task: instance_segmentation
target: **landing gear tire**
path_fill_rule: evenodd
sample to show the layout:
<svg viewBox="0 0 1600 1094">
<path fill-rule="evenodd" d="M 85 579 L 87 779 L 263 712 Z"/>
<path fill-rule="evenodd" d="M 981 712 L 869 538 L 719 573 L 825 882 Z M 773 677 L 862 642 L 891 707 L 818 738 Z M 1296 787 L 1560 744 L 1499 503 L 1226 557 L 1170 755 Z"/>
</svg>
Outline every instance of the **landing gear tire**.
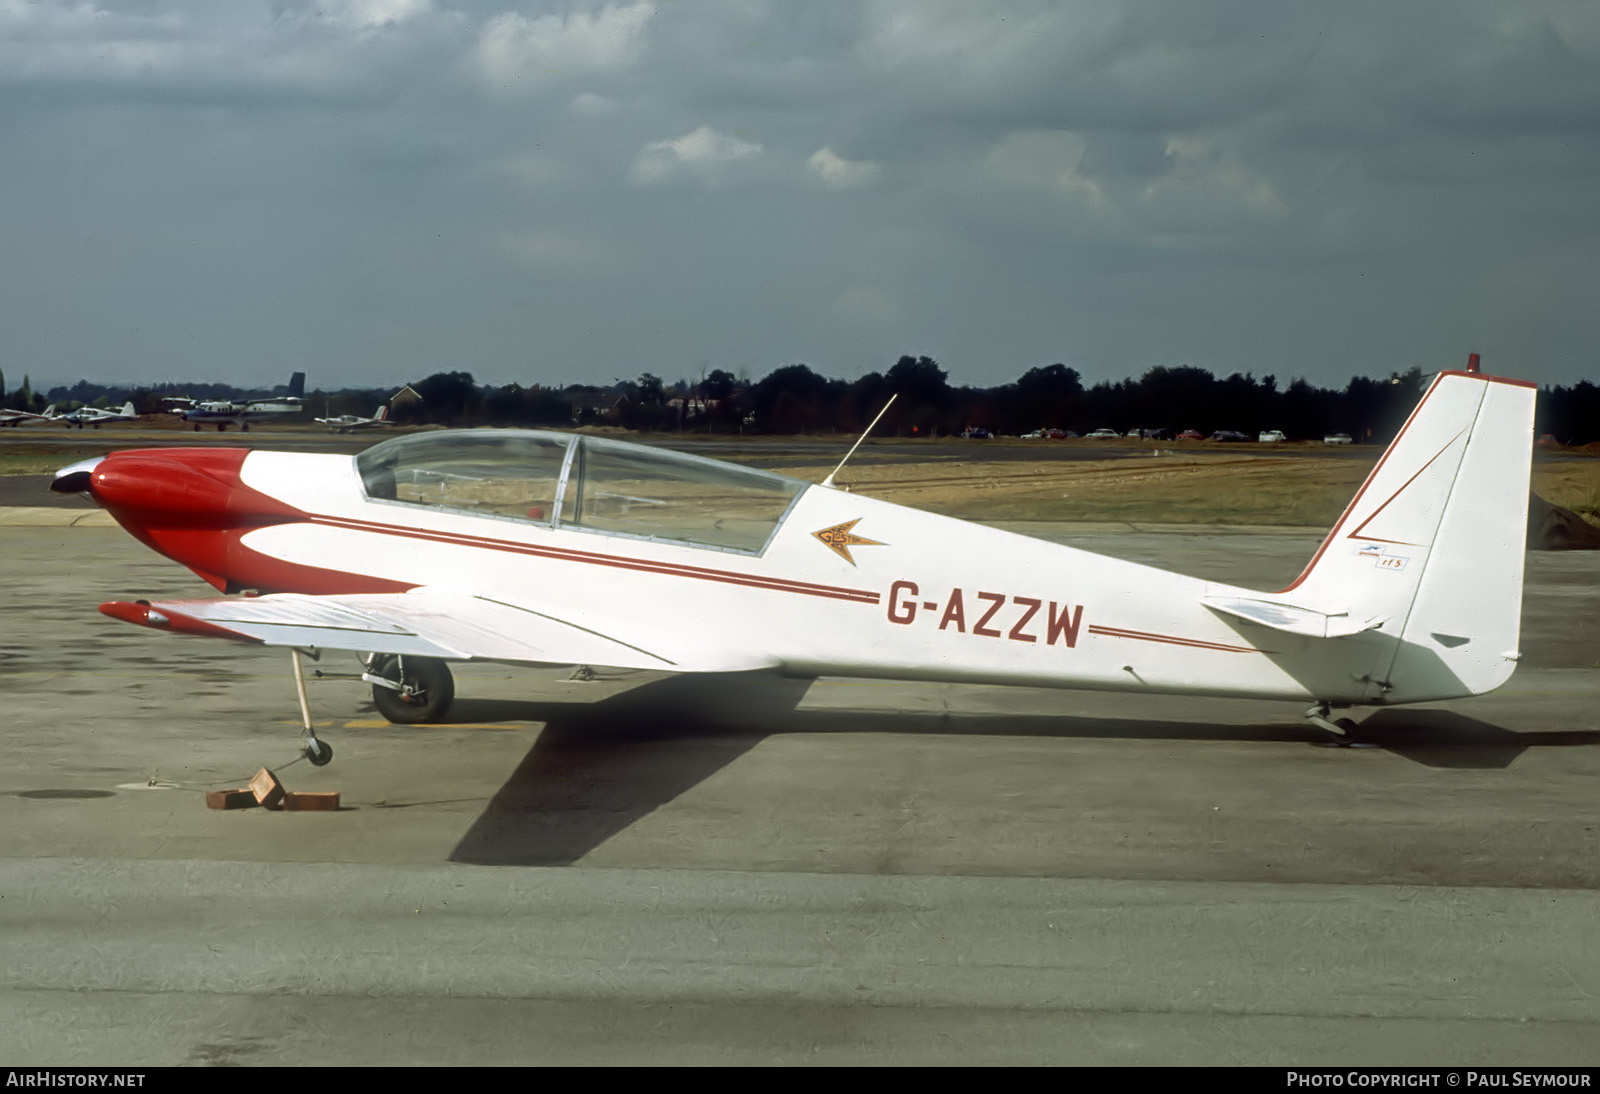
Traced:
<svg viewBox="0 0 1600 1094">
<path fill-rule="evenodd" d="M 1357 722 L 1350 718 L 1346 717 L 1337 719 L 1333 723 L 1343 732 L 1329 742 L 1335 747 L 1348 749 L 1367 746 L 1355 739 L 1353 735 L 1358 726 Z"/>
<path fill-rule="evenodd" d="M 319 739 L 312 739 L 306 743 L 302 751 L 305 757 L 313 766 L 320 767 L 325 766 L 333 760 L 333 749 L 331 745 Z"/>
<path fill-rule="evenodd" d="M 380 655 L 374 659 L 368 670 L 372 674 L 394 681 L 401 686 L 399 691 L 377 684 L 373 685 L 373 701 L 379 712 L 393 724 L 413 724 L 437 721 L 445 716 L 454 698 L 453 676 L 446 662 L 431 658 L 410 656 Z"/>
</svg>

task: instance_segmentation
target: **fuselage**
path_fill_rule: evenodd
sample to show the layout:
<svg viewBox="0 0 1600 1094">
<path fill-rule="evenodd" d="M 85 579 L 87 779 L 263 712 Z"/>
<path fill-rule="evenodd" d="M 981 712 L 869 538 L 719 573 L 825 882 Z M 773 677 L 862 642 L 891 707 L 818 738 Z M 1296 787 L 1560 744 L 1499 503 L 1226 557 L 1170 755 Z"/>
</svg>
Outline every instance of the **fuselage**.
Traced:
<svg viewBox="0 0 1600 1094">
<path fill-rule="evenodd" d="M 602 496 L 619 515 L 589 527 L 549 501 L 499 513 L 419 501 L 403 489 L 375 488 L 350 456 L 217 449 L 114 452 L 95 467 L 90 491 L 130 532 L 224 590 L 332 594 L 447 588 L 510 603 L 596 630 L 754 651 L 784 672 L 1360 703 L 1383 702 L 1372 668 L 1393 654 L 1395 637 L 1382 629 L 1329 643 L 1218 616 L 1201 599 L 1243 590 L 817 485 L 798 484 L 769 534 L 718 546 L 645 533 L 660 503 L 618 489 Z M 644 513 L 633 532 L 625 513 Z"/>
<path fill-rule="evenodd" d="M 224 402 L 201 403 L 181 412 L 181 417 L 188 422 L 200 424 L 232 423 L 237 424 L 275 419 L 300 413 L 303 407 L 297 403 L 274 401 L 246 403 Z"/>
</svg>

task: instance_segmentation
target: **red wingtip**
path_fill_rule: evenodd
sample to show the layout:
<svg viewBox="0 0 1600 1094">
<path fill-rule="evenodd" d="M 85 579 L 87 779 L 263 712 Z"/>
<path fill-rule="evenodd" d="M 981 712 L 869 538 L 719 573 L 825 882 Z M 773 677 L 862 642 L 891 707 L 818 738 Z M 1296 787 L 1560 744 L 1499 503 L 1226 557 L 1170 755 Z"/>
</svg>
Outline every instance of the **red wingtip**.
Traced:
<svg viewBox="0 0 1600 1094">
<path fill-rule="evenodd" d="M 100 605 L 99 610 L 109 617 L 143 626 L 187 634 L 228 639 L 260 644 L 261 640 L 255 637 L 201 620 L 173 610 L 169 607 L 160 610 L 154 609 L 146 602 L 108 602 Z"/>
<path fill-rule="evenodd" d="M 1470 373 L 1478 373 L 1481 371 L 1480 364 L 1480 355 L 1474 352 L 1469 354 L 1466 371 Z"/>
</svg>

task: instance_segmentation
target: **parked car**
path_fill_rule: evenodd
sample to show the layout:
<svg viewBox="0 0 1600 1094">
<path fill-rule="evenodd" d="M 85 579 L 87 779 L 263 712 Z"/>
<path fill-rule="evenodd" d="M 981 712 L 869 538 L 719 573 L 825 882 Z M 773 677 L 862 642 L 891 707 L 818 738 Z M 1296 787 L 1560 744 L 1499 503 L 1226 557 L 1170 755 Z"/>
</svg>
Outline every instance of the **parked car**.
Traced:
<svg viewBox="0 0 1600 1094">
<path fill-rule="evenodd" d="M 1142 433 L 1144 439 L 1162 441 L 1169 441 L 1173 439 L 1173 434 L 1172 430 L 1166 428 L 1144 429 Z"/>
<path fill-rule="evenodd" d="M 1046 436 L 1046 431 L 1042 430 L 1035 430 L 1021 435 L 1021 439 L 1044 439 Z"/>
<path fill-rule="evenodd" d="M 1353 443 L 1351 436 L 1345 433 L 1335 433 L 1326 435 L 1323 439 L 1323 443 L 1327 445 L 1349 445 Z"/>
<path fill-rule="evenodd" d="M 1075 435 L 1057 428 L 1043 428 L 1023 435 L 1023 439 L 1063 439 Z"/>
<path fill-rule="evenodd" d="M 1199 431 L 1192 429 L 1188 429 L 1179 433 L 1176 438 L 1178 440 L 1203 440 L 1204 436 Z"/>
<path fill-rule="evenodd" d="M 1223 430 L 1219 430 L 1212 433 L 1211 440 L 1222 442 L 1248 442 L 1249 438 L 1247 435 L 1236 431 Z"/>
<path fill-rule="evenodd" d="M 970 427 L 962 432 L 961 437 L 969 439 L 989 439 L 991 436 L 990 431 L 981 427 Z"/>
<path fill-rule="evenodd" d="M 1088 439 L 1120 439 L 1121 435 L 1114 430 L 1107 428 L 1102 428 L 1091 431 L 1084 436 Z"/>
<path fill-rule="evenodd" d="M 1283 432 L 1274 430 L 1261 431 L 1257 439 L 1259 443 L 1268 443 L 1285 442 L 1287 439 Z"/>
</svg>

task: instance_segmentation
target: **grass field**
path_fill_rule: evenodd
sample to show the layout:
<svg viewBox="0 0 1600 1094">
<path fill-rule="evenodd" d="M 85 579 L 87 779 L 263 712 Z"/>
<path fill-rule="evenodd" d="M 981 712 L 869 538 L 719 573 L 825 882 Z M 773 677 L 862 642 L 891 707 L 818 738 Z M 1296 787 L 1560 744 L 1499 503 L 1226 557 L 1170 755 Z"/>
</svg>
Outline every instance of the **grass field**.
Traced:
<svg viewBox="0 0 1600 1094">
<path fill-rule="evenodd" d="M 1375 450 L 1370 460 L 1319 457 L 1312 455 L 1195 457 L 1181 454 L 1106 461 L 880 465 L 848 468 L 837 481 L 869 496 L 967 519 L 1000 520 L 1074 520 L 1329 526 L 1337 519 L 1378 458 Z M 1534 491 L 1548 500 L 1574 510 L 1593 520 L 1600 518 L 1600 461 L 1535 462 Z M 832 468 L 803 466 L 785 469 L 786 473 L 817 482 Z"/>
<path fill-rule="evenodd" d="M 1327 526 L 1336 520 L 1381 453 L 1373 448 L 1368 458 L 1328 457 L 1314 448 L 1287 448 L 1261 454 L 1236 450 L 1195 452 L 1152 447 L 1150 456 L 1100 460 L 996 460 L 978 443 L 951 460 L 949 446 L 930 445 L 930 460 L 907 457 L 904 462 L 848 465 L 838 483 L 865 495 L 969 520 L 1058 520 Z M 1600 524 L 1600 459 L 1550 459 L 1536 452 L 1533 471 L 1533 492 Z M 0 476 L 49 474 L 63 466 L 117 446 L 93 438 L 40 437 L 32 443 L 6 444 L 0 451 Z M 778 468 L 783 473 L 818 482 L 834 468 L 831 462 Z M 751 457 L 764 447 L 759 438 L 728 438 L 729 458 Z"/>
</svg>

